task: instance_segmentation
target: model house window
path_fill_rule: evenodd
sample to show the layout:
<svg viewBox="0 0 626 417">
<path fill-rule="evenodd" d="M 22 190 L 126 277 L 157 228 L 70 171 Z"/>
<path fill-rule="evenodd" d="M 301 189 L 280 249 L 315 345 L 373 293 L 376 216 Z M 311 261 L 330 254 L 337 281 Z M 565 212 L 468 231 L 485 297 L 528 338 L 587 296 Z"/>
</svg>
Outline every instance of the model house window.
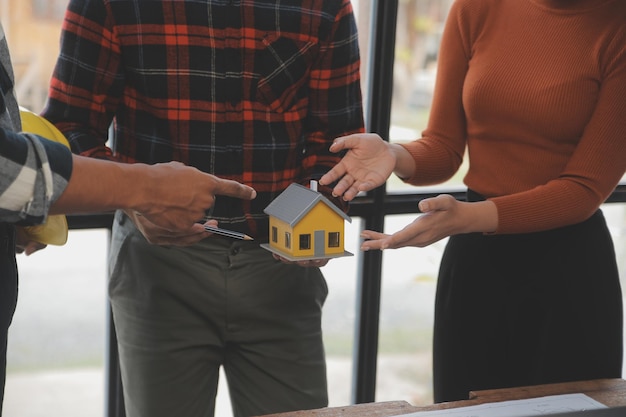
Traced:
<svg viewBox="0 0 626 417">
<path fill-rule="evenodd" d="M 340 233 L 338 232 L 329 232 L 328 237 L 328 246 L 331 247 L 339 247 L 340 245 Z"/>
<path fill-rule="evenodd" d="M 290 249 L 291 247 L 291 233 L 289 232 L 285 232 L 285 248 Z"/>
<path fill-rule="evenodd" d="M 272 242 L 277 243 L 278 241 L 278 231 L 277 227 L 273 226 L 272 227 L 271 234 L 272 238 Z"/>
<path fill-rule="evenodd" d="M 306 250 L 311 249 L 311 235 L 309 234 L 301 234 L 299 239 L 300 243 L 300 250 Z"/>
</svg>

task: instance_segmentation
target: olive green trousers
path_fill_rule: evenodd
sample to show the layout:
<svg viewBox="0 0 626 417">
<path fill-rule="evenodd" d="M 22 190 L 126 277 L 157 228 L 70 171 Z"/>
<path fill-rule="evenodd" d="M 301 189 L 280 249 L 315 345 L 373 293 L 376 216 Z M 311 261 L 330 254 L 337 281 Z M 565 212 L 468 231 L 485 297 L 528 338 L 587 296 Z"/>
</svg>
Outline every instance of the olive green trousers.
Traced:
<svg viewBox="0 0 626 417">
<path fill-rule="evenodd" d="M 213 417 L 220 366 L 224 368 L 235 417 L 242 417 L 324 407 L 328 405 L 325 358 L 321 327 L 322 306 L 329 290 L 319 269 L 287 265 L 274 260 L 271 254 L 256 243 L 213 236 L 189 248 L 150 245 L 125 215 L 116 213 L 111 246 L 109 292 L 118 342 L 122 380 L 127 417 Z"/>
</svg>

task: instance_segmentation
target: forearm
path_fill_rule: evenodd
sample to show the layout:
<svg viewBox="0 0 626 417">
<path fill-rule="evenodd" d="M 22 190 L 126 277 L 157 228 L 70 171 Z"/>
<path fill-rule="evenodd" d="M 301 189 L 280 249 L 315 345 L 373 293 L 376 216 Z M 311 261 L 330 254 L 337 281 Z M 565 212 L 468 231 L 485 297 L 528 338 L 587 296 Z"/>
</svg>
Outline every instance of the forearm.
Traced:
<svg viewBox="0 0 626 417">
<path fill-rule="evenodd" d="M 128 210 L 140 213 L 145 219 L 163 230 L 197 234 L 197 228 L 192 229 L 214 204 L 216 195 L 222 195 L 250 200 L 256 196 L 254 189 L 232 180 L 222 179 L 176 161 L 151 165 L 139 163 L 127 164 L 73 155 L 74 169 L 64 193 L 54 202 L 50 213 L 80 213 L 110 211 L 116 209 Z M 200 227 L 200 232 L 204 233 L 204 229 Z"/>
<path fill-rule="evenodd" d="M 142 164 L 129 164 L 115 163 L 81 156 L 73 155 L 73 171 L 65 191 L 51 206 L 50 214 L 73 213 L 82 213 L 104 211 L 109 211 L 117 209 L 133 209 L 138 207 L 141 203 L 149 200 L 150 189 L 148 185 L 149 181 L 148 165 Z"/>
</svg>

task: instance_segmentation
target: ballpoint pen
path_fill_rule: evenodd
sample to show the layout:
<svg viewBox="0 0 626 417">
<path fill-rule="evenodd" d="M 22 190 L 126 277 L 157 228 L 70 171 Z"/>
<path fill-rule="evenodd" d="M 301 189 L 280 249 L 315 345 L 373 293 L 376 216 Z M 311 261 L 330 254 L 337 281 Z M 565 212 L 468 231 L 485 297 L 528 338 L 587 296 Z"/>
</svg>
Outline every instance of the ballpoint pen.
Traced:
<svg viewBox="0 0 626 417">
<path fill-rule="evenodd" d="M 243 233 L 235 231 L 220 228 L 206 225 L 204 225 L 205 230 L 215 234 L 242 240 L 254 240 L 253 238 Z"/>
</svg>

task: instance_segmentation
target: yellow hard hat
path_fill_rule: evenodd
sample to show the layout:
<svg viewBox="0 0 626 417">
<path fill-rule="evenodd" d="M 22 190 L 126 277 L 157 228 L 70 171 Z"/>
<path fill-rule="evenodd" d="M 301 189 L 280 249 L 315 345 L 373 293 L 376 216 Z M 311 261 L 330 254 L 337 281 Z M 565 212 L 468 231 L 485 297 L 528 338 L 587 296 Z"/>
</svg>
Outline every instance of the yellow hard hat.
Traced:
<svg viewBox="0 0 626 417">
<path fill-rule="evenodd" d="M 47 139 L 64 144 L 68 149 L 70 146 L 66 138 L 53 124 L 43 117 L 27 109 L 19 107 L 22 126 L 22 131 L 36 134 Z"/>
<path fill-rule="evenodd" d="M 67 220 L 65 215 L 50 215 L 45 223 L 33 226 L 27 226 L 22 228 L 28 237 L 33 240 L 44 244 L 63 245 L 66 243 L 68 236 L 68 227 Z M 20 106 L 20 115 L 22 123 L 22 131 L 24 132 L 36 134 L 44 138 L 61 143 L 69 148 L 69 143 L 63 134 L 51 123 L 43 117 Z"/>
</svg>

